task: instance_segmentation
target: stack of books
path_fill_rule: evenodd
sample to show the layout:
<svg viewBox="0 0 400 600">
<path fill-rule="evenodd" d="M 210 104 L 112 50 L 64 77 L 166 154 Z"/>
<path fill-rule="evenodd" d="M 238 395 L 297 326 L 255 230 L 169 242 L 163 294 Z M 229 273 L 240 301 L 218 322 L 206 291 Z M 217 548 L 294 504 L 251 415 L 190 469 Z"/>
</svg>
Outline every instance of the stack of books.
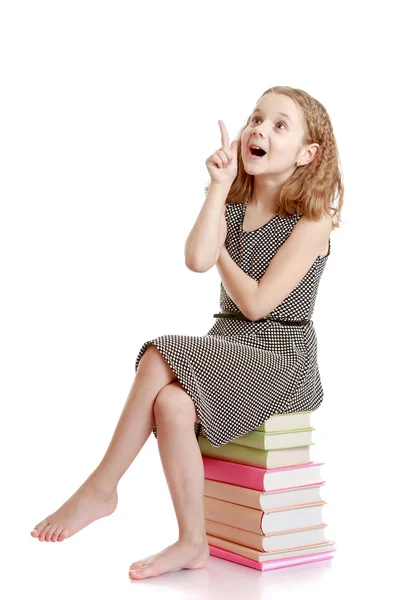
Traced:
<svg viewBox="0 0 400 600">
<path fill-rule="evenodd" d="M 322 517 L 322 507 L 327 503 L 321 498 L 320 489 L 327 482 L 321 479 L 321 467 L 325 463 L 310 461 L 310 450 L 314 428 L 310 426 L 311 410 L 302 412 L 274 415 L 257 428 L 219 447 L 213 446 L 200 429 L 199 443 L 204 465 L 204 500 L 206 531 L 211 555 L 263 571 L 332 559 L 335 541 L 325 539 L 325 524 Z"/>
</svg>

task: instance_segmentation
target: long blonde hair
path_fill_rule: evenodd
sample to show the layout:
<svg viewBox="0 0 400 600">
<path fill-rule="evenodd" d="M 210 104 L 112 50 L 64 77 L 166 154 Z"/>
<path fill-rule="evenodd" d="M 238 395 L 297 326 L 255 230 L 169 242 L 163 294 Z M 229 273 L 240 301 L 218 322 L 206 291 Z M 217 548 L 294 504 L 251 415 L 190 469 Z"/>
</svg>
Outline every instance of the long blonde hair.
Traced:
<svg viewBox="0 0 400 600">
<path fill-rule="evenodd" d="M 304 144 L 318 143 L 320 147 L 313 160 L 305 166 L 297 167 L 293 174 L 282 185 L 277 205 L 278 214 L 283 217 L 296 213 L 301 213 L 312 219 L 318 220 L 324 212 L 332 215 L 332 229 L 339 226 L 341 209 L 343 204 L 344 189 L 342 179 L 338 149 L 329 115 L 321 103 L 302 90 L 284 86 L 270 87 L 263 93 L 260 99 L 268 93 L 274 93 L 286 95 L 293 99 L 301 108 L 304 116 L 305 132 L 303 140 Z M 243 163 L 241 149 L 241 135 L 250 122 L 250 115 L 238 135 L 238 173 L 232 184 L 225 202 L 245 203 L 252 196 L 254 176 L 246 173 Z M 205 187 L 206 196 L 212 180 Z M 338 204 L 334 206 L 336 198 Z"/>
</svg>

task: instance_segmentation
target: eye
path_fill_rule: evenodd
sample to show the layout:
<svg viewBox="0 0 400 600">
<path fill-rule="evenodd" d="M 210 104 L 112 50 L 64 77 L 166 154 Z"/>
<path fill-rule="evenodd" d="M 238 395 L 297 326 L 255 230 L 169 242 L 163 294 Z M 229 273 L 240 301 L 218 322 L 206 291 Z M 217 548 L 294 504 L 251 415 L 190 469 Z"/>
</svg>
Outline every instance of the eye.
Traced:
<svg viewBox="0 0 400 600">
<path fill-rule="evenodd" d="M 261 120 L 260 117 L 254 117 L 252 121 L 253 123 L 256 120 Z M 278 122 L 278 125 L 282 124 L 286 127 L 284 128 L 287 129 L 286 123 L 282 122 Z"/>
</svg>

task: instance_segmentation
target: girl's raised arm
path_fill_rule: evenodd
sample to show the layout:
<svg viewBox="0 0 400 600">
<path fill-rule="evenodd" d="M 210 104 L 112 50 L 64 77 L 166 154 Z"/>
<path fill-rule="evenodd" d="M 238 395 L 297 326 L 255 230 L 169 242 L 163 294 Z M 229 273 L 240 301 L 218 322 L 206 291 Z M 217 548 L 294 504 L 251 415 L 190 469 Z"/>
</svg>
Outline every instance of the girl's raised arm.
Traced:
<svg viewBox="0 0 400 600">
<path fill-rule="evenodd" d="M 215 263 L 219 253 L 220 245 L 220 235 L 222 219 L 225 219 L 225 201 L 237 173 L 237 149 L 238 143 L 235 139 L 229 147 L 229 136 L 223 121 L 219 121 L 221 136 L 222 146 L 206 160 L 206 165 L 211 177 L 211 183 L 207 196 L 195 223 L 185 243 L 185 264 L 191 271 L 204 272 L 210 269 Z"/>
</svg>

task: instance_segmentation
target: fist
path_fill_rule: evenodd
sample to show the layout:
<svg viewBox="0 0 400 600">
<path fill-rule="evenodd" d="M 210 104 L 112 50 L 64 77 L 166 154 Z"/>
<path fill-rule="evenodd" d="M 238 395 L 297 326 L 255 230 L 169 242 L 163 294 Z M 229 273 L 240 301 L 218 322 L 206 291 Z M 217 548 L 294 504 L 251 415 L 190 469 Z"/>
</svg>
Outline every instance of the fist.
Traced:
<svg viewBox="0 0 400 600">
<path fill-rule="evenodd" d="M 236 177 L 238 164 L 237 157 L 238 141 L 235 139 L 229 147 L 229 136 L 227 130 L 223 121 L 218 121 L 221 133 L 221 147 L 206 160 L 206 166 L 211 177 L 211 182 L 218 183 L 232 183 Z"/>
</svg>

